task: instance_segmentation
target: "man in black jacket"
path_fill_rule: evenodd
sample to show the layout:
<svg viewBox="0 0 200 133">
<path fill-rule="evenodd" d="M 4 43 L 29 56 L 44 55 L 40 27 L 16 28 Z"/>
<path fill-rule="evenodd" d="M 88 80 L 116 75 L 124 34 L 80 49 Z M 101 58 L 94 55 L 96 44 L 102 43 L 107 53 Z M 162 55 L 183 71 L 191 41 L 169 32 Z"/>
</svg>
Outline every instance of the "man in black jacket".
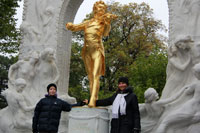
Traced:
<svg viewBox="0 0 200 133">
<path fill-rule="evenodd" d="M 56 85 L 52 83 L 47 86 L 47 89 L 48 95 L 47 95 L 38 102 L 35 109 L 34 114 L 32 126 L 33 133 L 57 133 L 61 114 L 62 111 L 66 111 L 68 112 L 71 110 L 72 106 L 79 106 L 83 105 L 82 103 L 74 104 L 76 105 L 71 105 L 64 101 L 58 98 L 57 98 L 56 94 L 57 90 L 57 86 Z"/>
<path fill-rule="evenodd" d="M 96 101 L 96 106 L 107 106 L 112 105 L 112 112 L 111 129 L 111 133 L 139 133 L 141 128 L 140 121 L 140 116 L 137 97 L 134 93 L 133 94 L 132 87 L 127 86 L 129 85 L 128 78 L 124 77 L 120 77 L 118 81 L 118 89 L 116 93 L 112 96 L 106 99 Z M 87 102 L 89 101 L 85 100 L 86 103 L 89 103 Z"/>
</svg>

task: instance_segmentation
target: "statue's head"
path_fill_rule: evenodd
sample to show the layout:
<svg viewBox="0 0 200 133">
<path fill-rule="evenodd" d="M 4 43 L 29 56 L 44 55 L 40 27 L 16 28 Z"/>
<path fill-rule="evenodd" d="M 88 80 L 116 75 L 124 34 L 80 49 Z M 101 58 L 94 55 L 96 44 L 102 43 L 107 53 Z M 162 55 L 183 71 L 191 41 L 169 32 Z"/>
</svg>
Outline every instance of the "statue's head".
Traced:
<svg viewBox="0 0 200 133">
<path fill-rule="evenodd" d="M 149 88 L 145 91 L 144 96 L 146 104 L 147 103 L 151 103 L 152 101 L 156 101 L 159 97 L 157 91 L 153 88 Z"/>
<path fill-rule="evenodd" d="M 190 49 L 191 47 L 191 43 L 192 45 L 193 41 L 190 36 L 186 36 L 180 35 L 180 37 L 179 35 L 174 43 L 177 48 L 186 49 Z"/>
<path fill-rule="evenodd" d="M 53 61 L 55 58 L 55 51 L 51 48 L 47 48 L 43 51 L 42 51 L 41 55 L 41 59 L 44 60 L 49 61 Z"/>
<path fill-rule="evenodd" d="M 26 81 L 24 79 L 20 78 L 19 78 L 15 80 L 16 91 L 18 92 L 22 92 L 23 90 L 26 86 Z"/>
<path fill-rule="evenodd" d="M 200 63 L 197 64 L 196 63 L 192 69 L 194 74 L 196 78 L 200 80 Z"/>
<path fill-rule="evenodd" d="M 105 14 L 105 13 L 107 9 L 107 5 L 101 0 L 96 2 L 95 3 L 93 7 L 93 10 L 94 14 L 99 14 L 100 16 L 104 14 Z"/>
</svg>

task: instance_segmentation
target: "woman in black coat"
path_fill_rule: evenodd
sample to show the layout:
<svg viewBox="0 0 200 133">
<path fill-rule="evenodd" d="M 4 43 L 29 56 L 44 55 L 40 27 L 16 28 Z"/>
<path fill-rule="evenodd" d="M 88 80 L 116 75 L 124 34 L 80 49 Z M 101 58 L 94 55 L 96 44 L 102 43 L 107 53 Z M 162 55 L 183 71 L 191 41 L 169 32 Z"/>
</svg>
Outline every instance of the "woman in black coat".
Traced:
<svg viewBox="0 0 200 133">
<path fill-rule="evenodd" d="M 132 88 L 127 86 L 129 85 L 128 80 L 126 77 L 120 77 L 118 81 L 118 89 L 116 93 L 112 96 L 106 99 L 96 101 L 96 106 L 107 106 L 112 105 L 112 112 L 111 129 L 111 133 L 139 133 L 141 128 L 140 123 L 140 116 L 137 97 L 132 91 Z"/>
<path fill-rule="evenodd" d="M 72 105 L 71 105 L 64 101 L 56 97 L 57 88 L 55 84 L 49 84 L 47 87 L 48 95 L 47 95 L 38 102 L 35 109 L 34 114 L 32 126 L 33 133 L 57 133 L 61 114 L 62 111 L 66 111 L 68 112 L 71 110 L 72 106 L 80 106 L 84 104 L 80 103 Z"/>
</svg>

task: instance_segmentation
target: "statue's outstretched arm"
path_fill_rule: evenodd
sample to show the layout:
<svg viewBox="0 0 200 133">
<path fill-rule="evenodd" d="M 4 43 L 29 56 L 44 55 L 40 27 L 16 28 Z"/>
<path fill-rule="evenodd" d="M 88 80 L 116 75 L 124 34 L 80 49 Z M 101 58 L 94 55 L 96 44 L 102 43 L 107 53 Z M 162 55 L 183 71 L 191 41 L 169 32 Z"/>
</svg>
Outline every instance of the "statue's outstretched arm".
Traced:
<svg viewBox="0 0 200 133">
<path fill-rule="evenodd" d="M 103 36 L 108 36 L 111 29 L 111 24 L 110 26 L 111 20 L 118 18 L 116 17 L 118 16 L 108 13 L 106 13 L 103 17 L 105 22 L 105 26 Z"/>
<path fill-rule="evenodd" d="M 166 104 L 170 104 L 168 103 L 172 102 L 182 95 L 186 88 L 187 87 L 183 87 L 179 92 L 171 97 L 169 97 L 169 98 L 157 101 L 156 104 L 161 105 L 159 106 L 164 106 Z"/>
<path fill-rule="evenodd" d="M 66 28 L 69 30 L 73 31 L 77 31 L 84 30 L 86 25 L 89 21 L 90 20 L 86 21 L 82 22 L 84 23 L 77 24 L 73 24 L 70 22 L 66 24 Z"/>
</svg>

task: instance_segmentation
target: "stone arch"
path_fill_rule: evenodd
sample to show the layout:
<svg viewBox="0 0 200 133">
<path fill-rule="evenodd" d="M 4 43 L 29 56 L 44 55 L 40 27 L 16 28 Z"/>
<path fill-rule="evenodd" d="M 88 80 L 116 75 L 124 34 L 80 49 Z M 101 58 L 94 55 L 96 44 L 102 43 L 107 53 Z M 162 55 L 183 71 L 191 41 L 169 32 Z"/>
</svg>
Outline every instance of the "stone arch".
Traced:
<svg viewBox="0 0 200 133">
<path fill-rule="evenodd" d="M 57 63 L 60 73 L 60 77 L 58 85 L 60 93 L 64 94 L 66 94 L 66 88 L 68 93 L 69 77 L 70 61 L 71 51 L 71 32 L 66 30 L 65 25 L 68 22 L 73 22 L 74 19 L 78 9 L 83 1 L 84 0 L 64 0 L 61 8 L 58 20 L 58 27 L 57 34 L 58 32 L 57 43 L 57 49 L 56 53 L 57 57 Z"/>
</svg>

